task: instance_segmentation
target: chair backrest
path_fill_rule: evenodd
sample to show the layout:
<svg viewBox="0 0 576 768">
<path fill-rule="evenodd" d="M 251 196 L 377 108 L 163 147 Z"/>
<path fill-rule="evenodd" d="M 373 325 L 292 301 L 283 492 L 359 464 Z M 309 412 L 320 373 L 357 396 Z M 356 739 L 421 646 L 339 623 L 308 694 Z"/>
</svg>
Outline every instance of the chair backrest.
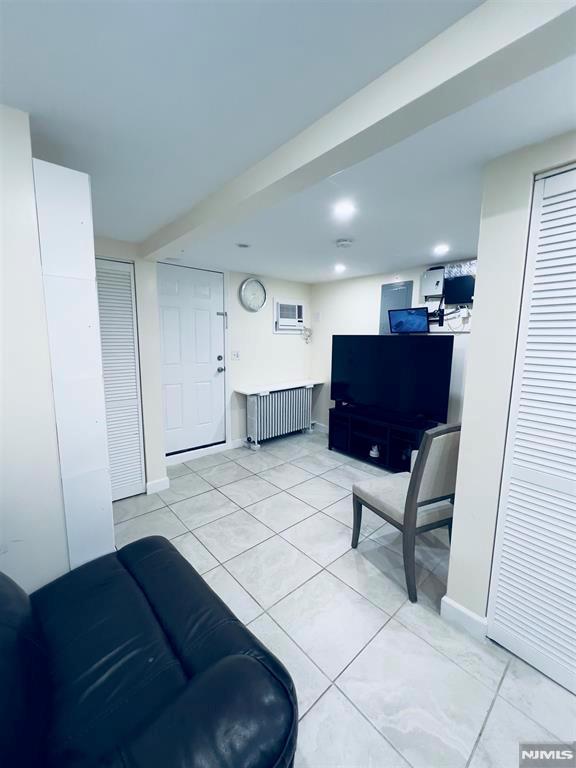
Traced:
<svg viewBox="0 0 576 768">
<path fill-rule="evenodd" d="M 461 427 L 458 423 L 453 425 L 445 425 L 429 430 L 424 434 L 422 442 L 414 468 L 413 475 L 414 481 L 417 486 L 416 500 L 418 505 L 436 500 L 453 497 L 455 490 Z"/>
<path fill-rule="evenodd" d="M 407 493 L 404 520 L 404 526 L 410 528 L 416 526 L 417 508 L 423 505 L 446 499 L 453 499 L 455 489 L 461 426 L 457 424 L 439 426 L 425 432 L 413 468 Z"/>
</svg>

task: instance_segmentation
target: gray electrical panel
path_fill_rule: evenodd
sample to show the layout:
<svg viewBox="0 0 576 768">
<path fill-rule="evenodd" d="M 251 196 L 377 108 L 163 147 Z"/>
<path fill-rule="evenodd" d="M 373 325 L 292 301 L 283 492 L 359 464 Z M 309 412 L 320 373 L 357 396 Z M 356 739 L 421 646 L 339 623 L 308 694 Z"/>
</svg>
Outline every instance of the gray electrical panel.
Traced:
<svg viewBox="0 0 576 768">
<path fill-rule="evenodd" d="M 423 273 L 421 277 L 421 295 L 423 299 L 432 298 L 442 298 L 444 287 L 444 267 L 438 267 L 436 268 L 432 268 Z"/>
<path fill-rule="evenodd" d="M 381 285 L 381 297 L 380 318 L 379 335 L 391 334 L 388 311 L 395 309 L 411 308 L 413 297 L 413 281 L 406 281 L 389 283 Z"/>
</svg>

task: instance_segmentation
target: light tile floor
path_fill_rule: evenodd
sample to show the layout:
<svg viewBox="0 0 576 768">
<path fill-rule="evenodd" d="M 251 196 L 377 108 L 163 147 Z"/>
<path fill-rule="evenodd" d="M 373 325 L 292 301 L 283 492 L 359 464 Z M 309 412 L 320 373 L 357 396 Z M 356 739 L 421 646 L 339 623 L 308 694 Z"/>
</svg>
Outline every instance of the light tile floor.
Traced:
<svg viewBox="0 0 576 768">
<path fill-rule="evenodd" d="M 417 551 L 419 601 L 413 605 L 406 599 L 400 534 L 365 510 L 359 549 L 350 550 L 352 518 L 351 485 L 357 480 L 380 474 L 381 470 L 327 450 L 326 436 L 317 434 L 291 436 L 266 443 L 258 453 L 239 448 L 170 467 L 171 488 L 157 495 L 134 497 L 114 504 L 117 546 L 150 534 L 162 534 L 171 540 L 240 619 L 283 661 L 295 681 L 301 717 L 296 768 L 513 768 L 518 762 L 518 741 L 572 741 L 576 736 L 576 697 L 490 641 L 478 642 L 443 621 L 438 613 L 445 586 L 449 553 L 445 531 L 419 536 Z"/>
</svg>

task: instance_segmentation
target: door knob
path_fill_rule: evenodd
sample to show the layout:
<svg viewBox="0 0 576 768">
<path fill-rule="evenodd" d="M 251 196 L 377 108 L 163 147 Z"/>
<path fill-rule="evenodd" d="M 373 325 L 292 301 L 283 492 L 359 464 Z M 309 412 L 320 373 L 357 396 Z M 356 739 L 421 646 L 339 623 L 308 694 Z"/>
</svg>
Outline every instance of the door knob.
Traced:
<svg viewBox="0 0 576 768">
<path fill-rule="evenodd" d="M 220 366 L 217 368 L 217 372 L 221 373 L 225 371 L 225 367 Z"/>
</svg>

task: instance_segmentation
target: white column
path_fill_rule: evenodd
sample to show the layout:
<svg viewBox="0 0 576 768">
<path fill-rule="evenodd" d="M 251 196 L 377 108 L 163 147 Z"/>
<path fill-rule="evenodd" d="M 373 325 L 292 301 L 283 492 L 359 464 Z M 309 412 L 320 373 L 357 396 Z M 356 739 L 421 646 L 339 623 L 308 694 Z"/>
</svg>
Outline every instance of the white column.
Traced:
<svg viewBox="0 0 576 768">
<path fill-rule="evenodd" d="M 34 159 L 34 174 L 40 243 L 60 461 L 70 564 L 75 567 L 113 550 L 114 542 L 111 490 L 107 446 L 105 408 L 95 270 L 94 245 L 89 177 L 85 174 Z"/>
</svg>

